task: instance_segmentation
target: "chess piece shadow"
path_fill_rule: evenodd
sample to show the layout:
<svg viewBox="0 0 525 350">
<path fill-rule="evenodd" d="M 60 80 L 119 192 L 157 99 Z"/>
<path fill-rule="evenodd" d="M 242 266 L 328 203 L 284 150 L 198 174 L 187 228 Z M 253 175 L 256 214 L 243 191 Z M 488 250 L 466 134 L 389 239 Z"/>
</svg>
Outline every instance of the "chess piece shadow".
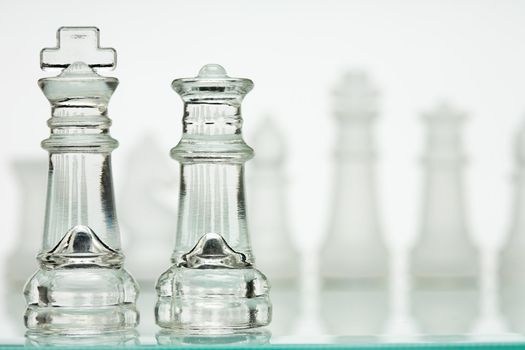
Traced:
<svg viewBox="0 0 525 350">
<path fill-rule="evenodd" d="M 525 208 L 525 124 L 520 127 L 514 142 L 515 168 L 515 174 L 513 180 L 514 195 L 512 212 L 510 233 L 506 242 L 499 255 L 499 269 L 498 273 L 500 290 L 499 295 L 499 299 L 500 309 L 506 320 L 508 327 L 511 331 L 516 333 L 525 334 L 525 257 L 523 251 L 525 247 L 525 213 L 523 212 Z"/>
<path fill-rule="evenodd" d="M 385 286 L 388 282 L 388 268 L 389 254 L 382 236 L 378 211 L 375 164 L 376 153 L 372 123 L 378 115 L 377 91 L 364 71 L 352 71 L 343 76 L 334 93 L 334 112 L 337 120 L 336 163 L 334 189 L 334 195 L 329 232 L 321 252 L 321 275 L 325 283 L 346 281 L 352 283 L 372 284 Z"/>
<path fill-rule="evenodd" d="M 25 336 L 26 340 L 25 347 L 67 347 L 72 348 L 95 347 L 112 347 L 135 346 L 140 345 L 138 332 L 134 330 L 129 330 L 127 331 L 121 331 L 105 333 L 94 335 L 65 335 L 49 333 L 47 334 L 43 334 L 27 332 Z"/>
<path fill-rule="evenodd" d="M 466 225 L 463 180 L 463 166 L 465 162 L 462 142 L 461 127 L 466 115 L 445 102 L 423 116 L 427 127 L 426 148 L 424 157 L 425 175 L 422 219 L 420 233 L 411 254 L 410 269 L 412 289 L 411 294 L 411 305 L 412 315 L 423 333 L 433 335 L 446 335 L 466 333 L 471 329 L 479 313 L 480 301 L 479 280 L 480 264 L 478 251 L 470 239 Z"/>
<path fill-rule="evenodd" d="M 261 329 L 245 330 L 241 330 L 224 333 L 207 334 L 202 332 L 186 332 L 163 329 L 156 334 L 156 338 L 158 345 L 163 346 L 231 346 L 249 347 L 259 345 L 264 345 L 269 344 L 272 335 L 271 332 L 263 328 Z"/>
<path fill-rule="evenodd" d="M 17 214 L 18 218 L 16 241 L 5 263 L 10 268 L 6 269 L 5 275 L 7 290 L 5 297 L 9 300 L 6 304 L 9 317 L 13 326 L 21 335 L 24 331 L 23 323 L 19 320 L 25 309 L 24 297 L 20 296 L 20 292 L 28 278 L 38 267 L 36 258 L 41 245 L 41 234 L 43 230 L 46 198 L 47 178 L 47 162 L 43 159 L 18 159 L 12 163 L 12 168 L 18 183 L 19 197 L 19 202 Z"/>
<path fill-rule="evenodd" d="M 248 164 L 248 208 L 251 209 L 249 226 L 252 246 L 257 257 L 256 264 L 265 274 L 271 282 L 273 311 L 271 329 L 274 335 L 287 335 L 293 329 L 299 310 L 299 281 L 300 277 L 299 266 L 300 260 L 295 248 L 292 244 L 288 222 L 286 194 L 287 184 L 284 166 L 287 153 L 283 135 L 275 123 L 270 117 L 266 116 L 256 129 L 253 139 L 254 146 L 257 151 L 256 157 Z"/>
</svg>

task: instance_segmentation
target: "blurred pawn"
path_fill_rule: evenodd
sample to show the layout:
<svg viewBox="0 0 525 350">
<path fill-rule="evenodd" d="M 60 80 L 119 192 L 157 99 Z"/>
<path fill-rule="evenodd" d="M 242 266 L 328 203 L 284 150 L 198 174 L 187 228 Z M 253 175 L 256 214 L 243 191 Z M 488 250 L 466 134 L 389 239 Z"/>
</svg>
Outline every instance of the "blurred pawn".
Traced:
<svg viewBox="0 0 525 350">
<path fill-rule="evenodd" d="M 412 281 L 415 287 L 449 286 L 453 288 L 460 287 L 477 287 L 479 276 L 479 254 L 477 248 L 472 243 L 468 233 L 465 217 L 464 191 L 463 184 L 463 169 L 465 162 L 462 143 L 461 128 L 466 116 L 449 105 L 445 104 L 440 104 L 432 111 L 423 115 L 427 130 L 426 149 L 423 160 L 425 168 L 424 190 L 422 218 L 420 234 L 412 251 L 411 258 L 411 267 Z"/>
<path fill-rule="evenodd" d="M 510 330 L 517 333 L 525 334 L 525 257 L 524 253 L 525 245 L 525 123 L 518 132 L 515 139 L 515 159 L 516 167 L 514 179 L 514 199 L 510 234 L 506 243 L 500 253 L 499 275 L 500 295 L 500 307 Z"/>
<path fill-rule="evenodd" d="M 479 314 L 479 255 L 468 234 L 466 225 L 463 192 L 463 168 L 465 161 L 462 143 L 461 128 L 466 116 L 449 105 L 441 103 L 432 111 L 424 115 L 427 129 L 426 148 L 424 158 L 425 174 L 422 221 L 420 234 L 412 251 L 410 268 L 412 280 L 411 306 L 412 314 L 421 331 L 431 335 L 445 335 L 465 333 L 471 330 Z"/>
<path fill-rule="evenodd" d="M 268 277 L 271 282 L 271 290 L 273 309 L 272 323 L 270 327 L 274 335 L 282 335 L 291 330 L 299 308 L 299 301 L 297 297 L 300 276 L 298 255 L 291 241 L 287 211 L 287 181 L 285 173 L 286 147 L 284 136 L 270 117 L 266 116 L 255 131 L 253 142 L 256 154 L 254 158 L 248 165 L 248 183 L 250 195 L 247 199 L 250 210 L 250 233 L 254 252 L 257 257 L 256 264 Z"/>
<path fill-rule="evenodd" d="M 141 289 L 141 295 L 137 302 L 137 306 L 141 314 L 140 332 L 152 334 L 157 330 L 155 323 L 153 306 L 155 297 L 154 286 L 156 279 L 164 270 L 173 248 L 173 234 L 176 230 L 177 212 L 177 194 L 178 172 L 172 166 L 170 159 L 157 143 L 154 134 L 146 133 L 137 143 L 127 159 L 126 170 L 121 189 L 118 193 L 119 221 L 125 233 L 126 241 L 126 264 L 128 269 L 139 282 Z"/>
<path fill-rule="evenodd" d="M 320 267 L 323 283 L 321 312 L 326 330 L 331 334 L 342 334 L 363 337 L 379 334 L 383 332 L 389 312 L 388 277 L 388 262 L 389 256 L 381 231 L 378 212 L 375 164 L 376 159 L 373 124 L 378 115 L 378 92 L 365 72 L 353 71 L 343 76 L 334 93 L 334 113 L 337 121 L 336 152 L 336 163 L 331 225 L 321 253 L 321 262 Z"/>
<path fill-rule="evenodd" d="M 365 73 L 360 71 L 352 71 L 343 76 L 334 93 L 334 106 L 337 123 L 336 150 L 336 163 L 332 210 L 329 231 L 321 253 L 321 274 L 325 285 L 345 283 L 375 285 L 386 285 L 388 276 L 388 261 L 389 255 L 381 233 L 378 215 L 375 163 L 376 155 L 372 125 L 378 114 L 377 91 Z"/>
</svg>

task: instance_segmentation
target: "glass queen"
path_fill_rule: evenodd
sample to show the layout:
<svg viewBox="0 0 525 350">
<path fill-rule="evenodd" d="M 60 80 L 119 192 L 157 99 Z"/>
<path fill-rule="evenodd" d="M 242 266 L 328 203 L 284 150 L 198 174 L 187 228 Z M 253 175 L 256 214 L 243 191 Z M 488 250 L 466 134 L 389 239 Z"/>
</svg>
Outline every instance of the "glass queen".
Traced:
<svg viewBox="0 0 525 350">
<path fill-rule="evenodd" d="M 114 49 L 99 47 L 99 30 L 94 27 L 61 27 L 58 32 L 58 47 L 43 49 L 41 53 L 41 66 L 44 70 L 53 68 L 64 69 L 58 76 L 39 79 L 39 86 L 52 105 L 52 115 L 48 122 L 51 132 L 50 137 L 42 142 L 43 148 L 49 151 L 49 171 L 46 216 L 42 249 L 37 257 L 40 267 L 27 283 L 24 289 L 27 307 L 24 319 L 29 332 L 58 333 L 95 333 L 131 329 L 137 325 L 139 316 L 135 306 L 138 289 L 133 277 L 122 267 L 124 258 L 120 248 L 120 237 L 114 202 L 111 168 L 111 152 L 119 143 L 109 135 L 110 120 L 107 115 L 107 104 L 118 84 L 117 78 L 99 76 L 94 69 L 116 67 L 116 54 Z"/>
<path fill-rule="evenodd" d="M 197 77 L 173 80 L 172 87 L 184 100 L 183 129 L 182 139 L 171 151 L 171 156 L 181 163 L 181 175 L 178 226 L 171 267 L 161 275 L 157 283 L 158 298 L 155 310 L 157 324 L 162 327 L 183 330 L 197 330 L 209 332 L 251 328 L 268 325 L 271 319 L 271 304 L 269 298 L 269 287 L 265 276 L 255 268 L 247 227 L 243 176 L 245 162 L 253 156 L 253 150 L 244 142 L 241 132 L 241 103 L 244 97 L 253 87 L 252 80 L 229 77 L 221 65 L 209 64 L 202 68 Z"/>
</svg>

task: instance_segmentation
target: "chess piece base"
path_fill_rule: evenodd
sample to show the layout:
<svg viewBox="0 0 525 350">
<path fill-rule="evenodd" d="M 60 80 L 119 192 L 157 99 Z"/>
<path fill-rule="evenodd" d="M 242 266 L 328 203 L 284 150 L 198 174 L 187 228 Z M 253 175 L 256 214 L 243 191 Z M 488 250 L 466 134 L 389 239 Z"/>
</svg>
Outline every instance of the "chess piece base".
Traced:
<svg viewBox="0 0 525 350">
<path fill-rule="evenodd" d="M 41 269 L 35 273 L 25 286 L 24 293 L 28 305 L 24 317 L 25 324 L 30 332 L 64 334 L 91 334 L 132 329 L 138 325 L 139 315 L 134 303 L 138 293 L 138 288 L 135 281 L 127 271 L 123 269 L 93 267 L 91 268 L 67 268 Z"/>
<path fill-rule="evenodd" d="M 268 292 L 269 288 L 265 276 L 257 270 L 251 267 L 239 269 L 218 268 L 208 269 L 199 269 L 174 266 L 160 276 L 157 286 L 158 299 L 155 310 L 156 321 L 159 326 L 165 328 L 187 330 L 200 330 L 209 333 L 220 333 L 234 330 L 254 328 L 268 325 L 271 320 L 271 305 Z"/>
</svg>

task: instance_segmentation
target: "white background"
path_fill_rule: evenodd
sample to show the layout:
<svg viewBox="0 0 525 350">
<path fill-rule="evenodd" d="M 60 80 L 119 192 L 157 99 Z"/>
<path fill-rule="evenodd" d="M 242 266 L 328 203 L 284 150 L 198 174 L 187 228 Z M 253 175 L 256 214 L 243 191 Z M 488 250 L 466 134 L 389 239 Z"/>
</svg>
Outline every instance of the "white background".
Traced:
<svg viewBox="0 0 525 350">
<path fill-rule="evenodd" d="M 525 1 L 332 1 L 240 1 L 13 1 L 1 0 L 0 5 L 0 96 L 2 119 L 0 146 L 0 216 L 3 231 L 0 253 L 8 253 L 16 239 L 19 195 L 11 165 L 12 160 L 28 157 L 45 159 L 46 155 L 38 144 L 50 133 L 45 122 L 50 112 L 48 103 L 36 84 L 37 79 L 49 75 L 39 69 L 39 52 L 42 47 L 54 47 L 57 27 L 67 25 L 100 27 L 102 46 L 114 47 L 118 53 L 118 66 L 114 72 L 104 74 L 118 77 L 121 83 L 110 103 L 109 113 L 113 121 L 112 134 L 122 144 L 114 153 L 113 168 L 118 200 L 119 183 L 126 175 L 124 162 L 145 132 L 154 133 L 168 163 L 178 167 L 168 156 L 168 150 L 178 142 L 181 130 L 181 100 L 169 87 L 173 78 L 194 76 L 202 65 L 211 62 L 223 64 L 231 76 L 252 78 L 256 87 L 245 100 L 243 107 L 247 143 L 263 115 L 269 113 L 286 134 L 289 154 L 287 168 L 290 181 L 289 202 L 294 241 L 303 250 L 315 247 L 325 235 L 330 199 L 334 126 L 330 105 L 330 90 L 346 69 L 363 68 L 370 73 L 381 91 L 381 115 L 377 123 L 381 207 L 385 237 L 393 247 L 406 247 L 417 234 L 421 188 L 419 158 L 422 152 L 423 127 L 419 115 L 442 99 L 448 99 L 470 114 L 465 130 L 465 141 L 469 162 L 466 177 L 469 224 L 473 240 L 489 252 L 498 248 L 509 229 L 511 207 L 512 143 L 525 111 L 525 24 Z M 5 269 L 5 261 L 0 261 L 0 269 Z"/>
</svg>

